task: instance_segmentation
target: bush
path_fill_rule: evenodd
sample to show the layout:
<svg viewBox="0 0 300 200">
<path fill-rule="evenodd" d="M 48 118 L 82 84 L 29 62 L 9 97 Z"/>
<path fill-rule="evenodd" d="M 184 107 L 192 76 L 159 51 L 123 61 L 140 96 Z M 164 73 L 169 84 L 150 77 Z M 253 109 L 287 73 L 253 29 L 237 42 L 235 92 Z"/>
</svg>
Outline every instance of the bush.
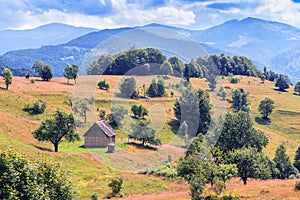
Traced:
<svg viewBox="0 0 300 200">
<path fill-rule="evenodd" d="M 99 89 L 105 90 L 109 90 L 110 86 L 104 79 L 103 81 L 99 81 L 98 84 Z"/>
<path fill-rule="evenodd" d="M 165 165 L 165 166 L 150 170 L 147 171 L 147 174 L 152 175 L 161 176 L 172 179 L 172 178 L 176 178 L 177 176 L 177 166 L 173 164 L 169 164 Z"/>
<path fill-rule="evenodd" d="M 215 195 L 210 194 L 211 195 L 208 195 L 203 199 L 208 200 L 236 200 L 240 199 L 240 196 L 232 194 Z"/>
<path fill-rule="evenodd" d="M 235 84 L 241 81 L 239 80 L 241 79 L 234 77 L 230 79 L 230 83 Z"/>
<path fill-rule="evenodd" d="M 117 178 L 116 178 L 112 180 L 111 181 L 108 186 L 112 189 L 112 191 L 108 196 L 108 198 L 115 197 L 121 197 L 123 196 L 122 192 L 123 186 L 123 178 L 121 177 Z"/>
<path fill-rule="evenodd" d="M 34 105 L 27 104 L 26 103 L 23 109 L 26 113 L 27 112 L 32 115 L 39 114 L 45 113 L 44 112 L 46 108 L 46 103 L 41 101 L 37 101 L 32 104 Z"/>
<path fill-rule="evenodd" d="M 297 181 L 295 185 L 295 189 L 298 190 L 300 190 L 300 181 Z"/>
</svg>

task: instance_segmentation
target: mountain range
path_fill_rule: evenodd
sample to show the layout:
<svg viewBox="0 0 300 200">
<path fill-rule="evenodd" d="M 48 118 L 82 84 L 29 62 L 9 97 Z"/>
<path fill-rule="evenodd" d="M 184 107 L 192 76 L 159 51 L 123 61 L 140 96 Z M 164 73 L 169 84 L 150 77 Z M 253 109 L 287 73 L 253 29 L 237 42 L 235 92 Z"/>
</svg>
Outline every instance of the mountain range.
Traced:
<svg viewBox="0 0 300 200">
<path fill-rule="evenodd" d="M 219 25 L 203 30 L 191 30 L 157 24 L 151 24 L 139 27 L 129 27 L 114 29 L 105 29 L 100 31 L 89 29 L 82 29 L 89 32 L 78 37 L 72 37 L 67 34 L 59 34 L 63 42 L 60 44 L 43 46 L 38 48 L 8 51 L 0 57 L 1 62 L 10 67 L 30 69 L 36 59 L 43 61 L 53 67 L 56 76 L 62 76 L 63 69 L 67 63 L 75 63 L 81 65 L 87 54 L 91 54 L 92 50 L 100 44 L 102 44 L 127 32 L 132 33 L 132 40 L 136 39 L 146 45 L 146 41 L 150 39 L 156 43 L 162 43 L 167 37 L 168 41 L 176 41 L 176 45 L 171 48 L 180 48 L 182 38 L 178 37 L 172 37 L 173 34 L 151 31 L 158 28 L 178 32 L 198 44 L 209 54 L 219 54 L 223 53 L 229 55 L 243 55 L 249 57 L 260 69 L 264 66 L 279 73 L 287 74 L 295 81 L 300 79 L 300 29 L 286 24 L 249 17 L 241 20 L 231 20 Z M 138 37 L 137 32 L 141 33 L 145 30 L 144 39 Z M 80 31 L 73 31 L 79 35 Z M 115 45 L 122 45 L 117 41 Z M 119 40 L 126 43 L 126 40 Z M 47 32 L 55 32 L 54 30 L 50 31 Z"/>
<path fill-rule="evenodd" d="M 0 54 L 4 53 L 11 50 L 15 50 L 37 48 L 47 45 L 57 45 L 86 34 L 90 32 L 97 31 L 97 29 L 91 28 L 80 27 L 76 27 L 64 24 L 58 23 L 52 23 L 43 25 L 33 29 L 21 30 L 0 30 L 0 39 L 1 43 L 0 50 Z"/>
</svg>

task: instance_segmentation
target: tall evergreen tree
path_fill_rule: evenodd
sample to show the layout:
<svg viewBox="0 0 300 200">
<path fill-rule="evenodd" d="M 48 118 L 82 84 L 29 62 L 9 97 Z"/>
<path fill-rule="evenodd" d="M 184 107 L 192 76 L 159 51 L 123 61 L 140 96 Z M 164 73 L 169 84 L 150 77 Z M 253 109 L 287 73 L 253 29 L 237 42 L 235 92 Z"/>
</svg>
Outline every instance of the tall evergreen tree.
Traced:
<svg viewBox="0 0 300 200">
<path fill-rule="evenodd" d="M 294 165 L 298 170 L 300 173 L 300 146 L 299 146 L 296 151 L 294 159 L 294 164 L 293 162 Z"/>
<path fill-rule="evenodd" d="M 279 170 L 279 173 L 277 178 L 284 179 L 288 178 L 294 172 L 293 167 L 291 163 L 290 158 L 286 153 L 286 149 L 284 145 L 282 144 L 280 144 L 277 148 L 273 160 L 277 169 Z"/>
</svg>

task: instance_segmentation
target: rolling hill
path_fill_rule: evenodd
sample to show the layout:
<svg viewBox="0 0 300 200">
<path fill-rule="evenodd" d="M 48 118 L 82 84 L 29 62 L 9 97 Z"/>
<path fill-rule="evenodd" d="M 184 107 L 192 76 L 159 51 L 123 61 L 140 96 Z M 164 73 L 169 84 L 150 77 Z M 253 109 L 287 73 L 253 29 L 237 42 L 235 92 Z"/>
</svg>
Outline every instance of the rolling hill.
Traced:
<svg viewBox="0 0 300 200">
<path fill-rule="evenodd" d="M 43 25 L 33 29 L 21 30 L 0 30 L 0 42 L 1 40 L 0 54 L 3 54 L 8 51 L 14 50 L 27 49 L 40 48 L 41 46 L 52 45 L 56 45 L 64 43 L 69 41 L 74 38 L 78 37 L 97 30 L 93 28 L 77 27 L 59 23 L 53 23 L 49 24 Z"/>
<path fill-rule="evenodd" d="M 38 127 L 41 121 L 47 118 L 57 107 L 70 112 L 70 108 L 65 101 L 74 94 L 78 85 L 66 84 L 66 78 L 54 78 L 50 83 L 37 80 L 32 84 L 30 80 L 20 77 L 15 77 L 11 86 L 8 91 L 0 89 L 0 151 L 10 147 L 28 156 L 32 159 L 48 159 L 62 163 L 62 167 L 70 172 L 70 177 L 79 192 L 80 199 L 89 199 L 92 193 L 96 193 L 101 199 L 109 193 L 108 183 L 111 178 L 117 176 L 123 176 L 125 181 L 125 199 L 189 199 L 188 192 L 188 186 L 177 180 L 170 180 L 160 177 L 138 174 L 142 169 L 155 167 L 165 163 L 169 155 L 175 160 L 176 156 L 182 155 L 184 149 L 179 146 L 182 142 L 173 132 L 170 123 L 174 118 L 173 105 L 175 101 L 175 97 L 154 98 L 147 102 L 143 100 L 129 100 L 127 105 L 140 104 L 151 109 L 154 114 L 158 111 L 163 111 L 166 115 L 164 124 L 158 133 L 158 137 L 162 139 L 163 145 L 156 151 L 141 149 L 127 143 L 127 132 L 121 129 L 117 129 L 118 136 L 116 146 L 117 153 L 107 154 L 105 149 L 86 149 L 82 147 L 83 141 L 71 143 L 61 143 L 60 148 L 61 153 L 53 153 L 51 144 L 39 142 L 32 137 L 32 131 Z M 255 127 L 265 132 L 270 141 L 264 152 L 272 157 L 278 144 L 284 143 L 292 159 L 296 149 L 300 142 L 300 113 L 299 96 L 293 94 L 293 86 L 285 93 L 274 90 L 274 83 L 267 81 L 262 85 L 259 78 L 238 76 L 242 81 L 237 84 L 231 84 L 225 77 L 224 85 L 230 99 L 230 88 L 243 87 L 248 92 L 251 105 L 251 112 Z M 244 187 L 239 179 L 234 179 L 227 184 L 226 193 L 238 194 L 248 199 L 267 199 L 278 198 L 297 199 L 300 194 L 293 190 L 296 180 L 274 180 L 262 181 L 250 180 L 248 185 Z M 104 109 L 109 113 L 115 99 L 118 103 L 118 84 L 123 76 L 102 76 L 101 79 L 107 80 L 112 88 L 108 91 L 99 90 L 93 85 L 95 96 L 95 108 Z M 257 108 L 260 101 L 266 97 L 270 97 L 275 101 L 276 107 L 271 116 L 271 123 L 262 123 Z M 30 115 L 22 110 L 25 103 L 29 103 L 39 100 L 47 102 L 47 108 L 45 113 L 40 115 Z M 215 113 L 222 108 L 228 109 L 230 104 L 226 101 L 221 101 L 215 94 L 211 93 Z M 79 76 L 78 84 L 95 83 L 99 80 L 100 76 Z M 207 83 L 202 79 L 191 79 L 192 84 L 196 88 L 207 89 Z M 154 76 L 136 77 L 138 87 L 144 83 L 149 84 Z M 172 84 L 179 82 L 178 78 L 171 77 L 166 81 L 167 91 L 170 95 Z M 97 112 L 88 118 L 88 122 L 93 123 L 96 119 Z M 88 125 L 76 129 L 82 136 Z M 4 83 L 1 78 L 0 84 L 3 88 Z M 208 192 L 211 187 L 207 186 Z"/>
<path fill-rule="evenodd" d="M 135 38 L 144 37 L 146 42 L 150 37 L 151 42 L 163 44 L 166 43 L 165 39 L 171 35 L 166 36 L 162 30 L 169 30 L 178 33 L 183 37 L 190 38 L 198 44 L 209 54 L 217 54 L 224 53 L 228 55 L 243 55 L 252 59 L 255 64 L 260 68 L 266 66 L 274 71 L 281 73 L 286 73 L 291 77 L 294 82 L 300 78 L 300 65 L 298 61 L 300 44 L 300 29 L 286 24 L 253 18 L 246 18 L 242 20 L 232 20 L 211 28 L 203 30 L 191 30 L 157 24 L 150 24 L 142 27 L 138 27 L 114 29 L 106 29 L 84 35 L 59 45 L 45 46 L 37 49 L 33 49 L 10 51 L 1 56 L 0 60 L 8 66 L 15 68 L 23 68 L 30 69 L 36 59 L 43 61 L 53 67 L 56 76 L 62 76 L 62 71 L 67 63 L 74 63 L 78 64 L 84 68 L 85 63 L 83 62 L 87 55 L 91 53 L 94 48 L 109 39 L 114 40 L 113 36 L 118 37 L 121 33 L 128 34 L 131 46 L 135 46 Z M 130 35 L 130 31 L 138 28 L 139 28 L 141 36 L 134 34 Z M 117 42 L 119 46 L 128 46 L 128 41 L 125 40 Z M 177 40 L 175 44 L 182 39 L 178 35 L 173 39 Z M 181 46 L 173 46 L 179 51 Z M 155 33 L 151 32 L 151 30 L 158 29 Z M 170 55 L 177 52 L 170 52 Z M 197 57 L 198 55 L 190 57 Z"/>
</svg>

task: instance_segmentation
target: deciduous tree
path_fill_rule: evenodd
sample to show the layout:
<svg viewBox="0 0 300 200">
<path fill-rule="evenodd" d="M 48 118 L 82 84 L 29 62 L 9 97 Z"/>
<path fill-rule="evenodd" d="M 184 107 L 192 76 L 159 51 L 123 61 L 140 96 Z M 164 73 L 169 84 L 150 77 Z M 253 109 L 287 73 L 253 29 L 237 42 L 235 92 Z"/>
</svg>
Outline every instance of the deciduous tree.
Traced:
<svg viewBox="0 0 300 200">
<path fill-rule="evenodd" d="M 77 80 L 79 70 L 79 66 L 75 64 L 74 65 L 73 63 L 71 67 L 69 64 L 67 64 L 64 70 L 64 73 L 63 74 L 66 79 L 67 77 L 68 83 L 69 85 L 69 80 L 72 79 L 75 81 L 76 84 L 76 78 Z"/>
<path fill-rule="evenodd" d="M 2 70 L 2 75 L 5 82 L 6 88 L 7 91 L 9 86 L 10 85 L 12 84 L 13 75 L 10 69 L 8 68 L 4 68 L 3 72 Z"/>
<path fill-rule="evenodd" d="M 120 84 L 119 83 L 119 88 L 121 92 L 121 94 L 128 98 L 131 98 L 134 93 L 136 90 L 136 82 L 134 78 L 132 77 L 130 78 L 123 78 Z"/>
<path fill-rule="evenodd" d="M 300 81 L 298 81 L 295 86 L 294 88 L 294 92 L 298 93 L 299 96 L 300 94 Z"/>
<path fill-rule="evenodd" d="M 71 183 L 70 179 L 64 171 L 62 171 L 60 165 L 47 162 L 32 162 L 28 160 L 25 156 L 18 154 L 11 150 L 10 150 L 0 153 L 0 199 L 58 199 L 71 200 L 76 199 L 76 194 Z"/>
<path fill-rule="evenodd" d="M 61 142 L 63 138 L 67 141 L 72 142 L 78 140 L 79 140 L 79 136 L 75 131 L 75 121 L 72 113 L 66 113 L 60 109 L 56 109 L 52 117 L 45 119 L 41 124 L 39 128 L 38 128 L 32 133 L 34 137 L 35 138 L 40 141 L 50 142 L 54 145 L 55 151 L 56 152 L 58 152 L 58 146 L 60 142 Z"/>
<path fill-rule="evenodd" d="M 43 81 L 50 81 L 53 77 L 53 72 L 51 67 L 40 61 L 36 60 L 32 68 L 35 72 L 36 73 L 41 77 Z"/>
<path fill-rule="evenodd" d="M 278 87 L 280 91 L 284 91 L 284 90 L 289 88 L 291 82 L 288 76 L 286 75 L 279 75 L 279 76 L 276 80 L 275 87 Z"/>
<path fill-rule="evenodd" d="M 245 147 L 254 147 L 258 149 L 258 151 L 262 151 L 262 148 L 268 144 L 268 140 L 262 131 L 254 129 L 252 121 L 250 116 L 247 112 L 240 111 L 236 113 L 226 113 L 224 125 L 219 138 L 217 142 L 217 146 L 219 146 L 222 151 L 227 152 Z"/>
<path fill-rule="evenodd" d="M 143 146 L 147 143 L 153 145 L 161 145 L 161 142 L 159 138 L 155 138 L 155 135 L 156 131 L 150 127 L 149 128 L 149 123 L 144 121 L 141 121 L 136 124 L 132 124 L 132 133 L 127 136 L 131 139 L 137 140 L 142 142 L 142 146 Z"/>
<path fill-rule="evenodd" d="M 266 98 L 260 102 L 259 107 L 259 111 L 262 115 L 264 119 L 268 119 L 268 117 L 272 112 L 275 107 L 274 105 L 274 101 L 273 100 L 269 98 Z"/>
</svg>

